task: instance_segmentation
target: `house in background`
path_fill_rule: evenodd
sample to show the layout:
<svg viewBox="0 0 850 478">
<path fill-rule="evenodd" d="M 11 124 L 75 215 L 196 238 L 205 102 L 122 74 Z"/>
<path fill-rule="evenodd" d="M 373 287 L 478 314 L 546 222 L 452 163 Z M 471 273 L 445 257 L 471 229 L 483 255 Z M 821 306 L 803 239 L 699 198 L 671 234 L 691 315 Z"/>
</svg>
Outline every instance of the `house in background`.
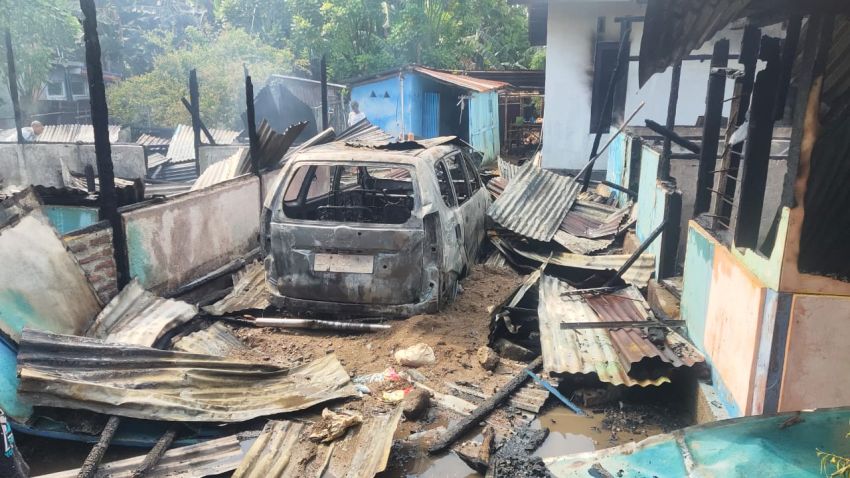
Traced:
<svg viewBox="0 0 850 478">
<path fill-rule="evenodd" d="M 510 0 L 511 4 L 527 4 L 529 13 L 529 34 L 532 45 L 546 45 L 546 88 L 548 92 L 543 129 L 543 166 L 551 169 L 580 170 L 589 158 L 599 117 L 603 115 L 603 144 L 611 127 L 615 128 L 644 101 L 645 105 L 629 124 L 643 127 L 646 118 L 665 125 L 672 73 L 672 68 L 652 77 L 645 85 L 639 87 L 638 64 L 646 2 L 642 0 Z M 709 72 L 712 40 L 683 58 L 678 106 L 675 125 L 696 126 L 704 110 L 707 76 Z M 616 87 L 613 105 L 608 111 L 602 111 L 608 85 L 616 65 L 622 31 L 631 28 L 627 46 L 629 55 L 622 67 L 625 71 Z M 737 58 L 743 30 L 727 27 L 715 36 L 731 40 L 731 59 Z M 595 169 L 605 169 L 605 161 L 596 161 Z M 732 97 L 731 81 L 727 86 L 726 97 Z M 724 116 L 729 116 L 729 103 L 724 108 Z"/>
<path fill-rule="evenodd" d="M 31 116 L 31 120 L 38 120 L 45 124 L 60 124 L 91 123 L 88 82 L 85 64 L 78 62 L 69 62 L 65 64 L 54 64 L 44 85 L 38 95 L 35 111 Z M 121 80 L 120 75 L 104 72 L 104 80 L 107 85 Z"/>
<path fill-rule="evenodd" d="M 455 135 L 467 142 L 483 154 L 485 162 L 495 160 L 500 152 L 498 90 L 508 87 L 508 83 L 465 76 L 418 66 L 409 66 L 350 81 L 351 101 L 357 101 L 369 121 L 394 137 L 405 138 L 411 135 L 415 138 L 427 138 L 449 135 Z"/>
</svg>

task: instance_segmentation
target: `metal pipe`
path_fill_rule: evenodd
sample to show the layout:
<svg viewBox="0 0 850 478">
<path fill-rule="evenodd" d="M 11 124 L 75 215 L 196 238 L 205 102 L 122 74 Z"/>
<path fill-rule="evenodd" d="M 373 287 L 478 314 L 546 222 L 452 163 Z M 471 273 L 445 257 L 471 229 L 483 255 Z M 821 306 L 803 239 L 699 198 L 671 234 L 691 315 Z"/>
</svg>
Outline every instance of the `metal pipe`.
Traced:
<svg viewBox="0 0 850 478">
<path fill-rule="evenodd" d="M 620 268 L 615 275 L 604 284 L 605 287 L 610 286 L 624 274 L 634 263 L 640 256 L 662 232 L 668 222 L 668 218 L 665 218 L 662 222 L 639 247 Z"/>
</svg>

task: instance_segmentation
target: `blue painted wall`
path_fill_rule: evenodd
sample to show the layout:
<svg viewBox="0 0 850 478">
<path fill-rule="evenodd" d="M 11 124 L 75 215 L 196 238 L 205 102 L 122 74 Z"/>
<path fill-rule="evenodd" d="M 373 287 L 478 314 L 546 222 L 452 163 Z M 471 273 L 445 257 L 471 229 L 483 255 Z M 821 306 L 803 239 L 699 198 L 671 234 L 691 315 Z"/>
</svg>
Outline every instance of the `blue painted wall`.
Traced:
<svg viewBox="0 0 850 478">
<path fill-rule="evenodd" d="M 359 103 L 362 111 L 371 122 L 393 136 L 411 133 L 417 138 L 425 138 L 447 135 L 455 135 L 468 142 L 484 154 L 486 160 L 495 160 L 500 150 L 498 107 L 498 93 L 494 91 L 482 93 L 472 92 L 439 82 L 421 74 L 405 72 L 402 80 L 396 75 L 351 87 L 351 99 Z M 468 100 L 459 105 L 459 98 L 467 96 Z"/>
<path fill-rule="evenodd" d="M 98 210 L 95 208 L 76 206 L 61 206 L 47 205 L 42 208 L 53 226 L 56 228 L 60 235 L 63 235 L 92 225 L 98 222 Z"/>
<path fill-rule="evenodd" d="M 657 175 L 658 164 L 660 157 L 658 153 L 649 148 L 644 146 L 641 153 L 641 171 L 639 184 L 638 213 L 636 228 L 636 236 L 642 244 L 658 226 L 663 222 L 666 203 L 666 196 L 663 190 L 658 186 Z M 647 252 L 654 254 L 656 258 L 660 256 L 662 239 L 660 235 L 648 248 Z M 656 277 L 659 273 L 659 261 L 656 259 Z"/>
<path fill-rule="evenodd" d="M 681 318 L 686 321 L 688 334 L 693 342 L 701 351 L 705 352 L 704 344 L 706 321 L 715 250 L 715 242 L 706 235 L 702 234 L 698 226 L 691 224 L 688 231 L 683 279 L 684 283 L 681 301 Z"/>
<path fill-rule="evenodd" d="M 624 134 L 620 134 L 614 140 L 608 149 L 606 173 L 606 180 L 612 183 L 628 188 L 628 173 L 629 147 L 630 138 Z M 629 200 L 628 195 L 618 191 L 612 191 L 613 195 L 616 199 L 618 204 L 622 206 Z"/>
</svg>

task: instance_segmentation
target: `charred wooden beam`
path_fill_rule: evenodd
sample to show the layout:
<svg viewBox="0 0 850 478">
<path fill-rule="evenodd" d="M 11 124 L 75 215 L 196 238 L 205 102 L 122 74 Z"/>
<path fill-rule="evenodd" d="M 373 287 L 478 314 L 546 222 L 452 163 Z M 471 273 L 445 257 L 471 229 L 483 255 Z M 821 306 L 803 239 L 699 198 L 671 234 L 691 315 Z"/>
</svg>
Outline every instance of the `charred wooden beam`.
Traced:
<svg viewBox="0 0 850 478">
<path fill-rule="evenodd" d="M 802 16 L 796 16 L 789 20 L 785 38 L 782 42 L 782 67 L 780 84 L 775 105 L 774 119 L 777 121 L 783 118 L 785 113 L 788 94 L 790 87 L 793 67 L 797 57 L 797 53 L 802 26 Z"/>
<path fill-rule="evenodd" d="M 618 280 L 627 271 L 658 237 L 663 231 L 669 219 L 665 218 L 662 222 L 637 249 L 632 254 L 616 273 L 613 277 L 612 277 L 604 284 L 603 288 L 608 288 Z"/>
<path fill-rule="evenodd" d="M 205 125 L 202 120 L 201 121 L 199 117 L 199 123 L 201 130 L 207 138 L 209 144 L 214 145 L 216 144 L 212 134 L 210 132 Z M 181 101 L 184 106 L 190 114 L 193 114 L 193 106 L 185 97 L 181 97 Z"/>
<path fill-rule="evenodd" d="M 765 69 L 759 72 L 755 85 L 748 125 L 748 134 L 744 152 L 744 157 L 739 170 L 740 190 L 737 210 L 738 214 L 734 222 L 735 245 L 743 247 L 756 248 L 758 244 L 759 230 L 766 188 L 774 124 L 774 107 L 780 84 L 782 72 L 779 43 L 777 39 L 765 36 L 760 51 L 760 59 L 767 62 Z"/>
<path fill-rule="evenodd" d="M 251 169 L 253 174 L 259 175 L 259 139 L 257 135 L 254 98 L 254 90 L 251 76 L 247 75 L 245 78 L 246 102 L 247 122 L 249 139 L 250 157 Z"/>
<path fill-rule="evenodd" d="M 663 137 L 665 141 L 671 141 L 695 154 L 700 154 L 702 149 L 701 146 L 681 136 L 673 130 L 654 121 L 646 118 L 645 122 L 646 126 Z"/>
<path fill-rule="evenodd" d="M 93 127 L 97 169 L 99 180 L 99 211 L 100 219 L 109 221 L 112 229 L 114 259 L 116 263 L 118 289 L 122 288 L 130 282 L 129 260 L 127 252 L 126 236 L 118 208 L 118 202 L 114 179 L 114 174 L 109 136 L 108 111 L 101 59 L 101 49 L 98 36 L 96 10 L 94 0 L 79 0 L 83 14 L 83 25 L 92 122 Z"/>
<path fill-rule="evenodd" d="M 78 478 L 93 478 L 96 474 L 101 461 L 115 434 L 120 423 L 120 418 L 116 416 L 110 416 L 100 436 L 99 440 L 92 449 L 86 458 L 78 473 Z M 89 2 L 93 2 L 93 0 L 81 0 L 81 3 Z"/>
<path fill-rule="evenodd" d="M 141 464 L 134 470 L 131 476 L 133 478 L 142 478 L 146 476 L 150 476 L 149 473 L 154 469 L 173 442 L 177 434 L 176 428 L 171 428 L 164 433 L 145 457 Z"/>
<path fill-rule="evenodd" d="M 678 61 L 673 66 L 668 104 L 668 108 L 666 122 L 666 127 L 670 132 L 674 132 L 676 116 L 681 76 L 682 61 Z M 665 135 L 663 146 L 663 151 L 659 162 L 657 178 L 663 181 L 667 181 L 671 180 L 670 173 L 670 158 L 672 145 L 672 141 L 670 135 Z"/>
<path fill-rule="evenodd" d="M 718 149 L 719 145 L 726 80 L 725 72 L 720 70 L 728 67 L 729 45 L 729 40 L 723 39 L 715 42 L 712 58 L 707 90 L 702 139 L 697 178 L 696 193 L 692 218 L 709 210 L 711 199 L 711 189 L 714 184 L 714 176 L 713 172 L 716 167 Z"/>
<path fill-rule="evenodd" d="M 8 28 L 5 32 L 5 42 L 9 88 L 14 114 L 14 118 L 18 143 L 24 143 L 22 131 L 22 120 L 18 94 L 16 68 L 10 30 Z"/>
<path fill-rule="evenodd" d="M 200 112 L 199 89 L 196 69 L 191 69 L 189 77 L 189 86 L 191 109 L 192 126 L 193 130 L 194 150 L 196 175 L 200 176 L 200 153 L 201 139 Z"/>
</svg>

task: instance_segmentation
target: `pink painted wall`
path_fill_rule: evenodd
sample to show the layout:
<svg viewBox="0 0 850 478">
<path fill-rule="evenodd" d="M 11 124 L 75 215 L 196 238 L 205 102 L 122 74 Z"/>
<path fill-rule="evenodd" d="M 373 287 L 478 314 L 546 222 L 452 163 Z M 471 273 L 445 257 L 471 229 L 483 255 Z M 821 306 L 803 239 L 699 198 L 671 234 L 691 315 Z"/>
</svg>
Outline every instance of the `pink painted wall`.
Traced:
<svg viewBox="0 0 850 478">
<path fill-rule="evenodd" d="M 717 246 L 715 250 L 704 332 L 704 347 L 717 376 L 722 380 L 721 389 L 727 395 L 726 399 L 734 403 L 740 414 L 762 413 L 759 404 L 763 402 L 763 397 L 754 398 L 756 370 L 766 290 L 765 286 L 751 273 L 725 247 Z"/>
<path fill-rule="evenodd" d="M 785 365 L 778 411 L 794 411 L 804 409 L 843 406 L 850 405 L 850 387 L 847 380 L 850 375 L 850 296 L 795 295 L 793 300 L 785 359 Z"/>
</svg>

